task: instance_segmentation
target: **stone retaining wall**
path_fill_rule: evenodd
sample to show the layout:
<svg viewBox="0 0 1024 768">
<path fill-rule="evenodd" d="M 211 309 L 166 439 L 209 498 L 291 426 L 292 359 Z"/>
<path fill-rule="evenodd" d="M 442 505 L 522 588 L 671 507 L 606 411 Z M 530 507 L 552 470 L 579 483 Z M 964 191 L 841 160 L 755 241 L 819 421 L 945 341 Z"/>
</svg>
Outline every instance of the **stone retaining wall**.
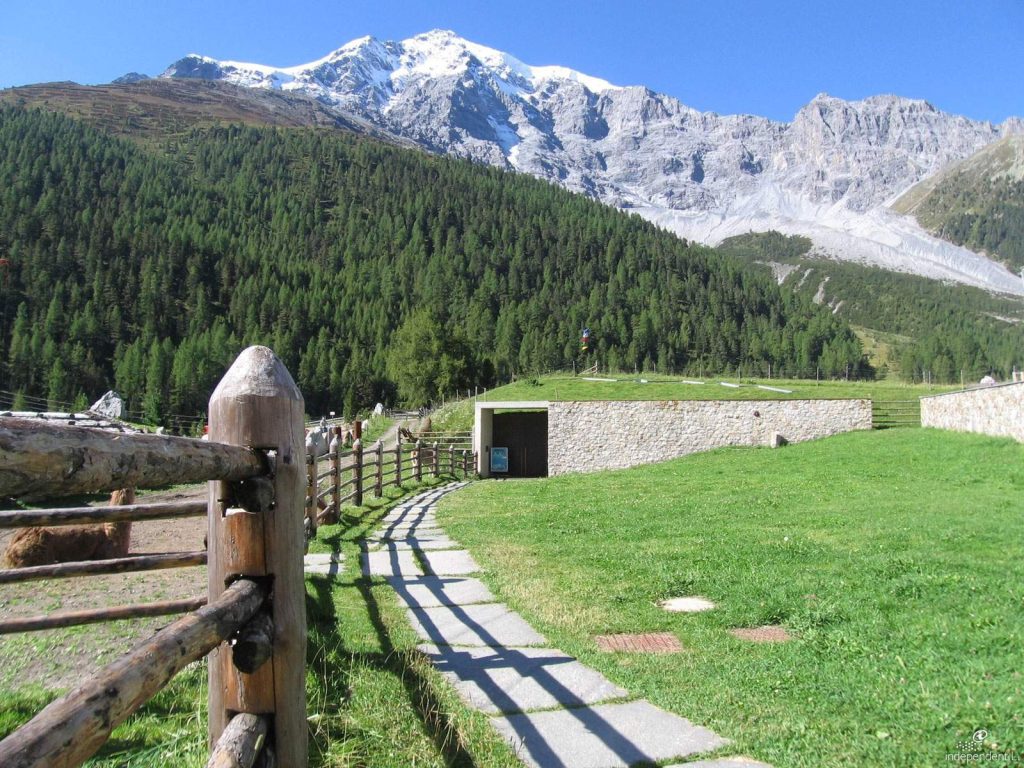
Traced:
<svg viewBox="0 0 1024 768">
<path fill-rule="evenodd" d="M 872 427 L 871 400 L 711 401 L 645 401 L 551 402 L 548 407 L 548 458 L 550 475 L 603 470 L 656 462 L 718 447 L 771 445 L 777 434 L 790 443 Z"/>
<path fill-rule="evenodd" d="M 1008 437 L 1024 443 L 1024 381 L 926 397 L 921 399 L 921 414 L 922 426 Z"/>
</svg>

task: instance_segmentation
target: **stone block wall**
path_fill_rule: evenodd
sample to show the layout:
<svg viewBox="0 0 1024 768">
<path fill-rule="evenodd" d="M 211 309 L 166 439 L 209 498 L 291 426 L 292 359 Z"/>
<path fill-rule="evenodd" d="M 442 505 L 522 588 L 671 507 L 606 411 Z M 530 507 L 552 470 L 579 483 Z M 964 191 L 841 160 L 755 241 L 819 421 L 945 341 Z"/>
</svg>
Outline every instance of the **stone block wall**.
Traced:
<svg viewBox="0 0 1024 768">
<path fill-rule="evenodd" d="M 721 401 L 643 401 L 551 402 L 548 407 L 548 458 L 550 475 L 603 470 L 656 462 L 724 446 L 768 446 L 779 434 L 786 442 L 798 442 L 855 430 L 872 428 L 871 400 Z"/>
<path fill-rule="evenodd" d="M 921 416 L 922 426 L 1008 437 L 1024 443 L 1024 381 L 926 397 L 921 399 Z"/>
</svg>

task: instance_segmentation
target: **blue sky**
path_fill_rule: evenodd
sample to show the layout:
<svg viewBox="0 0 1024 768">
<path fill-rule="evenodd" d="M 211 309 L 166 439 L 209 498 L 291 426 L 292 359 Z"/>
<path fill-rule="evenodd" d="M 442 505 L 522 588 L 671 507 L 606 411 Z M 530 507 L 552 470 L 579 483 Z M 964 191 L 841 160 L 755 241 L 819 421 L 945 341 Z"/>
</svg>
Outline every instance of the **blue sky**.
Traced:
<svg viewBox="0 0 1024 768">
<path fill-rule="evenodd" d="M 86 0 L 10 0 L 0 15 L 0 87 L 56 80 L 101 83 L 133 70 L 154 75 L 190 51 L 220 58 L 289 66 L 317 59 L 352 39 L 368 34 L 384 39 L 401 39 L 434 28 L 448 28 L 475 42 L 510 52 L 531 65 L 561 64 L 621 85 L 641 84 L 673 96 L 697 109 L 722 113 L 751 113 L 786 121 L 819 91 L 852 100 L 883 92 L 926 99 L 944 111 L 997 122 L 1011 115 L 1024 116 L 1024 0 L 879 0 L 791 2 L 784 0 L 566 0 L 469 1 L 377 0 L 200 1 Z"/>
</svg>

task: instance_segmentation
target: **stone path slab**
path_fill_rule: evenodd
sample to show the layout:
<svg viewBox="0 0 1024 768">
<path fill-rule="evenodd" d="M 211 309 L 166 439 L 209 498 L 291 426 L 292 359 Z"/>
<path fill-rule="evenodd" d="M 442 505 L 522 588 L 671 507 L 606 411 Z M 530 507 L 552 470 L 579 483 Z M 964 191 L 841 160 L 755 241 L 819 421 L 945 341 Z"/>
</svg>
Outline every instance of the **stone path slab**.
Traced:
<svg viewBox="0 0 1024 768">
<path fill-rule="evenodd" d="M 390 577 L 389 581 L 401 601 L 409 608 L 424 608 L 445 606 L 468 605 L 478 603 L 494 603 L 495 597 L 479 579 L 430 576 L 417 577 L 419 578 L 399 577 Z"/>
<path fill-rule="evenodd" d="M 425 525 L 436 526 L 437 524 L 436 518 L 432 515 L 406 515 L 392 519 L 386 518 L 381 521 L 381 525 L 386 528 L 406 528 Z"/>
<path fill-rule="evenodd" d="M 305 573 L 310 574 L 338 576 L 343 569 L 344 556 L 340 553 L 313 553 L 304 556 L 304 569 Z"/>
<path fill-rule="evenodd" d="M 391 523 L 424 518 L 428 517 L 433 518 L 435 514 L 433 505 L 414 505 L 412 506 L 403 506 L 394 508 L 381 519 L 383 523 Z"/>
<path fill-rule="evenodd" d="M 428 529 L 418 529 L 414 531 L 400 529 L 395 531 L 382 530 L 374 533 L 372 539 L 376 541 L 383 541 L 388 542 L 397 541 L 401 541 L 405 542 L 413 540 L 439 539 L 445 536 L 444 532 L 438 528 L 430 528 Z"/>
<path fill-rule="evenodd" d="M 397 576 L 401 575 L 414 576 L 424 575 L 416 559 L 414 551 L 390 549 L 385 550 L 361 553 L 362 575 L 367 576 Z"/>
<path fill-rule="evenodd" d="M 420 645 L 420 650 L 427 654 L 439 670 L 452 681 L 456 689 L 468 704 L 488 714 L 513 713 L 559 706 L 576 707 L 626 697 L 628 692 L 612 683 L 599 673 L 558 650 L 530 648 L 456 648 L 446 646 Z"/>
<path fill-rule="evenodd" d="M 492 718 L 492 723 L 526 764 L 538 768 L 561 766 L 565 768 L 613 768 L 617 766 L 629 766 L 642 761 L 657 761 L 681 757 L 726 746 L 728 742 L 710 731 L 652 705 L 646 699 L 623 704 L 605 704 L 574 709 L 565 709 Z"/>
<path fill-rule="evenodd" d="M 414 628 L 425 641 L 438 645 L 473 646 L 534 646 L 546 644 L 546 640 L 518 615 L 499 602 L 461 606 L 446 606 L 418 609 L 411 609 L 407 611 Z"/>
<path fill-rule="evenodd" d="M 422 552 L 421 557 L 428 573 L 441 576 L 451 576 L 466 575 L 479 572 L 480 568 L 467 550 L 447 550 L 439 551 Z"/>
<path fill-rule="evenodd" d="M 367 539 L 363 541 L 363 549 L 371 551 L 385 548 L 424 550 L 435 550 L 458 549 L 460 545 L 444 535 L 428 536 L 417 536 L 411 538 L 391 539 Z"/>
<path fill-rule="evenodd" d="M 375 538 L 388 539 L 402 539 L 404 540 L 409 538 L 430 536 L 434 537 L 443 535 L 443 531 L 434 524 L 429 526 L 421 525 L 417 525 L 407 526 L 402 524 L 394 526 L 387 526 L 375 534 Z"/>
</svg>

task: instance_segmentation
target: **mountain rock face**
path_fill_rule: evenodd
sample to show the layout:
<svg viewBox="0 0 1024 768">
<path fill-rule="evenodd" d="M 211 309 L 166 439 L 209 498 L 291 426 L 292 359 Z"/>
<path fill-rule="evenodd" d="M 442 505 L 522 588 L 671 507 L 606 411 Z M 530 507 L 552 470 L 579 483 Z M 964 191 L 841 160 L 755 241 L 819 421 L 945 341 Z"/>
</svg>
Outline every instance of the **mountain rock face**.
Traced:
<svg viewBox="0 0 1024 768">
<path fill-rule="evenodd" d="M 791 124 L 754 116 L 701 113 L 668 96 L 638 86 L 622 87 L 558 66 L 530 66 L 509 55 L 465 40 L 450 32 L 434 31 L 399 42 L 361 38 L 310 64 L 287 68 L 223 61 L 191 55 L 173 64 L 160 77 L 221 80 L 249 87 L 302 92 L 434 151 L 448 153 L 525 172 L 620 207 L 629 208 L 685 237 L 713 244 L 733 235 L 770 229 L 807 236 L 826 255 L 1022 295 L 1022 280 L 989 258 L 931 236 L 912 219 L 889 210 L 887 204 L 916 183 L 1006 135 L 1024 132 L 1024 121 L 1014 118 L 999 126 L 944 113 L 923 101 L 881 95 L 851 103 L 822 93 L 799 111 Z"/>
</svg>

